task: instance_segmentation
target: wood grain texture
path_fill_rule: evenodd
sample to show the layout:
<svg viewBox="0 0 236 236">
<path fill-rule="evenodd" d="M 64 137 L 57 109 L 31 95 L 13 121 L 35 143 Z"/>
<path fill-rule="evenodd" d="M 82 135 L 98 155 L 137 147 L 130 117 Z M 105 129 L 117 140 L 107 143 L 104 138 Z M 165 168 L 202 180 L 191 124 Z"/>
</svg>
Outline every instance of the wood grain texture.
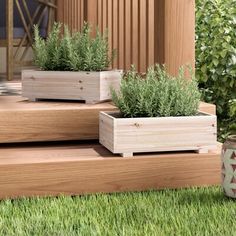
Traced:
<svg viewBox="0 0 236 236">
<path fill-rule="evenodd" d="M 118 0 L 120 1 L 114 0 L 107 1 L 105 0 L 101 0 L 103 8 L 98 8 L 98 14 L 103 16 L 103 18 L 108 18 L 108 20 L 101 30 L 105 30 L 106 27 L 109 32 L 109 40 L 111 49 L 117 49 L 117 60 L 113 64 L 113 68 L 120 68 L 129 69 L 133 63 L 140 72 L 145 72 L 148 65 L 154 65 L 154 7 L 154 0 Z M 113 23 L 108 23 L 110 19 Z M 88 2 L 92 2 L 92 0 L 88 0 Z M 99 13 L 101 11 L 103 13 Z"/>
<path fill-rule="evenodd" d="M 114 112 L 100 112 L 100 134 L 99 139 L 100 143 L 110 150 L 112 152 L 118 154 L 123 154 L 125 157 L 128 154 L 146 152 L 169 151 L 174 151 L 195 150 L 201 152 L 208 152 L 208 150 L 213 150 L 217 148 L 217 119 L 215 115 L 211 115 L 204 113 L 198 116 L 174 117 L 139 118 L 119 118 L 119 112 L 114 113 Z"/>
<path fill-rule="evenodd" d="M 183 65 L 188 64 L 195 68 L 195 0 L 184 0 L 186 1 L 180 0 L 176 1 L 170 0 L 166 0 L 165 19 L 165 43 L 166 57 L 165 62 L 168 68 L 170 73 L 174 74 L 178 74 L 178 68 Z"/>
<path fill-rule="evenodd" d="M 199 111 L 211 114 L 216 115 L 216 106 L 214 104 L 204 103 L 206 102 L 201 102 L 199 107 Z"/>
<path fill-rule="evenodd" d="M 104 103 L 95 105 L 89 105 L 81 103 L 76 103 L 68 102 L 70 103 L 56 102 L 29 102 L 26 100 L 16 96 L 10 97 L 0 97 L 0 143 L 26 142 L 39 141 L 49 141 L 72 140 L 77 140 L 98 139 L 98 129 L 99 112 L 103 110 L 115 110 L 116 108 L 112 105 L 108 103 Z"/>
<path fill-rule="evenodd" d="M 155 35 L 156 39 L 155 52 L 155 61 L 159 63 L 165 63 L 168 70 L 171 74 L 175 75 L 179 72 L 179 67 L 185 65 L 191 65 L 194 69 L 195 65 L 195 0 L 160 0 L 156 1 L 155 10 L 156 13 L 155 18 Z"/>
<path fill-rule="evenodd" d="M 0 143 L 43 141 L 73 140 L 94 139 L 98 139 L 99 121 L 99 111 L 109 111 L 116 110 L 116 107 L 109 103 L 104 103 L 93 105 L 89 105 L 81 103 L 69 102 L 49 102 L 43 101 L 35 103 L 36 102 L 28 102 L 27 100 L 17 96 L 0 96 Z M 214 105 L 201 103 L 200 110 L 210 113 Z"/>
<path fill-rule="evenodd" d="M 138 155 L 136 158 L 123 158 L 113 155 L 103 147 L 97 144 L 78 144 L 70 145 L 66 145 L 54 146 L 10 147 L 0 148 L 0 198 L 14 198 L 26 196 L 46 196 L 50 195 L 54 196 L 62 194 L 71 195 L 77 195 L 102 192 L 113 192 L 138 191 L 152 189 L 179 188 L 194 186 L 220 185 L 220 150 L 214 153 L 205 154 L 187 153 L 178 153 Z"/>
<path fill-rule="evenodd" d="M 111 99 L 111 87 L 116 90 L 119 90 L 121 78 L 122 78 L 122 71 L 112 70 L 114 71 L 88 72 L 77 72 L 47 71 L 27 70 L 23 70 L 22 73 L 22 96 L 28 98 L 32 101 L 39 99 L 51 99 L 74 100 L 84 100 L 87 104 L 92 103 L 92 104 Z"/>
<path fill-rule="evenodd" d="M 87 9 L 86 2 L 85 0 L 58 0 L 57 3 L 57 18 L 56 16 L 57 21 L 67 24 L 72 31 L 76 31 L 81 29 L 85 20 L 87 17 L 87 15 L 85 15 L 87 11 L 85 10 Z"/>
<path fill-rule="evenodd" d="M 8 0 L 6 6 L 7 8 L 5 9 L 7 14 L 7 20 L 6 18 L 7 25 L 6 30 L 7 28 L 7 79 L 10 80 L 13 78 L 14 66 L 13 48 L 13 17 L 14 5 L 14 1 L 12 0 Z"/>
</svg>

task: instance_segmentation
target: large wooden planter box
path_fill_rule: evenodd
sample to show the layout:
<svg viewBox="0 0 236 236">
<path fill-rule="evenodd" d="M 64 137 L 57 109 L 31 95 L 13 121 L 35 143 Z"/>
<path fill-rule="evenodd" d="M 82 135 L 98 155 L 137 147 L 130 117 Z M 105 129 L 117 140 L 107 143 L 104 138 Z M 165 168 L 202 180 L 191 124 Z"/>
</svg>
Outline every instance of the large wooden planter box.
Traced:
<svg viewBox="0 0 236 236">
<path fill-rule="evenodd" d="M 99 142 L 113 153 L 116 154 L 120 154 L 125 157 L 133 156 L 133 153 L 152 152 L 175 151 L 183 151 L 192 150 L 197 151 L 200 153 L 206 153 L 210 150 L 217 149 L 217 119 L 215 115 L 205 113 L 201 113 L 197 116 L 181 117 L 168 117 L 146 118 L 120 118 L 118 112 L 100 112 L 99 135 Z"/>
<path fill-rule="evenodd" d="M 118 90 L 120 86 L 120 82 L 122 77 L 122 71 L 118 70 L 95 72 L 84 72 L 50 71 L 28 70 L 22 70 L 22 96 L 27 98 L 32 101 L 35 101 L 41 99 L 51 99 L 74 100 L 83 100 L 87 103 L 96 103 L 107 100 L 111 100 L 110 88 L 112 87 L 116 90 Z"/>
</svg>

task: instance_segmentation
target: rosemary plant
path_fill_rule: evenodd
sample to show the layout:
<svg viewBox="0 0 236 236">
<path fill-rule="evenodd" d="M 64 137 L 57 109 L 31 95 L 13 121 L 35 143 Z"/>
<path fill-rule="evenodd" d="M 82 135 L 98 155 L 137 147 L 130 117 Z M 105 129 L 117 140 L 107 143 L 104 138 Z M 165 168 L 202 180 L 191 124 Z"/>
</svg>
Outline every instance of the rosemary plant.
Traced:
<svg viewBox="0 0 236 236">
<path fill-rule="evenodd" d="M 184 68 L 181 68 L 177 77 L 174 77 L 168 74 L 163 66 L 155 65 L 154 67 L 150 67 L 145 77 L 139 74 L 134 68 L 125 74 L 121 84 L 121 87 L 119 93 L 112 89 L 112 97 L 115 104 L 120 110 L 123 117 L 157 117 L 180 116 L 192 116 L 197 114 L 201 95 L 198 89 L 198 84 L 193 75 L 191 80 L 187 80 L 184 75 Z"/>
<path fill-rule="evenodd" d="M 34 57 L 35 65 L 39 67 L 43 70 L 49 71 L 53 70 L 58 71 L 100 71 L 108 69 L 113 60 L 115 55 L 114 51 L 109 55 L 108 39 L 107 32 L 105 34 L 101 34 L 98 29 L 94 38 L 91 37 L 91 28 L 86 22 L 82 28 L 81 32 L 71 33 L 67 26 L 64 26 L 64 34 L 62 34 L 62 25 L 59 23 L 55 23 L 47 39 L 43 39 L 40 35 L 38 26 L 34 26 L 34 43 L 33 47 L 34 51 Z"/>
</svg>

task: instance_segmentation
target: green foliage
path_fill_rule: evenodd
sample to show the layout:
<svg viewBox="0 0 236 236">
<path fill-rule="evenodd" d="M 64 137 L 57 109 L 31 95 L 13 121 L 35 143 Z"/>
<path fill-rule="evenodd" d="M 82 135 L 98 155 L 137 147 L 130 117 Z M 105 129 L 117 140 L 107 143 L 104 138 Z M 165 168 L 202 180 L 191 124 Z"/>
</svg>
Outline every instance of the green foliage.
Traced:
<svg viewBox="0 0 236 236">
<path fill-rule="evenodd" d="M 158 65 L 149 68 L 145 79 L 133 69 L 125 74 L 121 84 L 120 92 L 112 91 L 112 97 L 115 104 L 120 110 L 123 117 L 156 117 L 179 116 L 191 116 L 197 114 L 200 98 L 200 93 L 198 90 L 198 85 L 195 79 L 187 80 L 184 77 L 184 69 L 181 67 L 179 74 L 176 78 L 171 76 L 166 72 L 165 68 Z"/>
<path fill-rule="evenodd" d="M 33 46 L 34 50 L 34 57 L 35 65 L 39 66 L 42 70 L 69 71 L 99 71 L 107 69 L 114 58 L 114 51 L 110 57 L 109 55 L 108 41 L 107 32 L 103 35 L 97 30 L 95 38 L 91 38 L 90 26 L 85 22 L 83 29 L 79 32 L 72 34 L 69 30 L 67 26 L 64 27 L 64 36 L 61 32 L 62 25 L 59 23 L 55 23 L 51 32 L 46 40 L 42 39 L 39 34 L 39 30 L 36 25 L 34 29 L 35 41 Z"/>
<path fill-rule="evenodd" d="M 236 123 L 235 102 L 231 102 L 236 99 L 236 0 L 197 0 L 196 25 L 196 76 L 199 80 L 203 95 L 204 101 L 215 103 L 217 106 L 217 111 L 221 129 L 220 130 L 223 134 L 223 138 L 228 134 L 236 131 Z"/>
</svg>

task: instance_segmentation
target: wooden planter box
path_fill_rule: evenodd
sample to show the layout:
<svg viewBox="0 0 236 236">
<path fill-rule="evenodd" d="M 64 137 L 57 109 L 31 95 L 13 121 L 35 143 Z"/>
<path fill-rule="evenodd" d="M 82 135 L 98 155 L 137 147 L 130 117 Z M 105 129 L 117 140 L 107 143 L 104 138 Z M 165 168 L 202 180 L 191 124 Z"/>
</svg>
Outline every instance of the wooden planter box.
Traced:
<svg viewBox="0 0 236 236">
<path fill-rule="evenodd" d="M 34 101 L 42 99 L 50 99 L 73 100 L 83 100 L 87 103 L 97 103 L 103 101 L 110 100 L 111 98 L 110 88 L 112 87 L 116 90 L 118 90 L 120 86 L 120 82 L 122 77 L 122 71 L 120 70 L 107 71 L 95 72 L 85 72 L 51 71 L 27 70 L 22 70 L 22 96 L 27 98 L 31 101 Z"/>
<path fill-rule="evenodd" d="M 99 142 L 113 153 L 116 154 L 120 154 L 124 157 L 128 157 L 133 156 L 133 153 L 152 152 L 175 151 L 182 151 L 193 150 L 202 153 L 207 153 L 208 151 L 217 149 L 217 119 L 215 115 L 205 113 L 201 113 L 197 116 L 181 117 L 168 117 L 146 118 L 119 118 L 119 112 L 100 112 L 99 131 Z"/>
</svg>

